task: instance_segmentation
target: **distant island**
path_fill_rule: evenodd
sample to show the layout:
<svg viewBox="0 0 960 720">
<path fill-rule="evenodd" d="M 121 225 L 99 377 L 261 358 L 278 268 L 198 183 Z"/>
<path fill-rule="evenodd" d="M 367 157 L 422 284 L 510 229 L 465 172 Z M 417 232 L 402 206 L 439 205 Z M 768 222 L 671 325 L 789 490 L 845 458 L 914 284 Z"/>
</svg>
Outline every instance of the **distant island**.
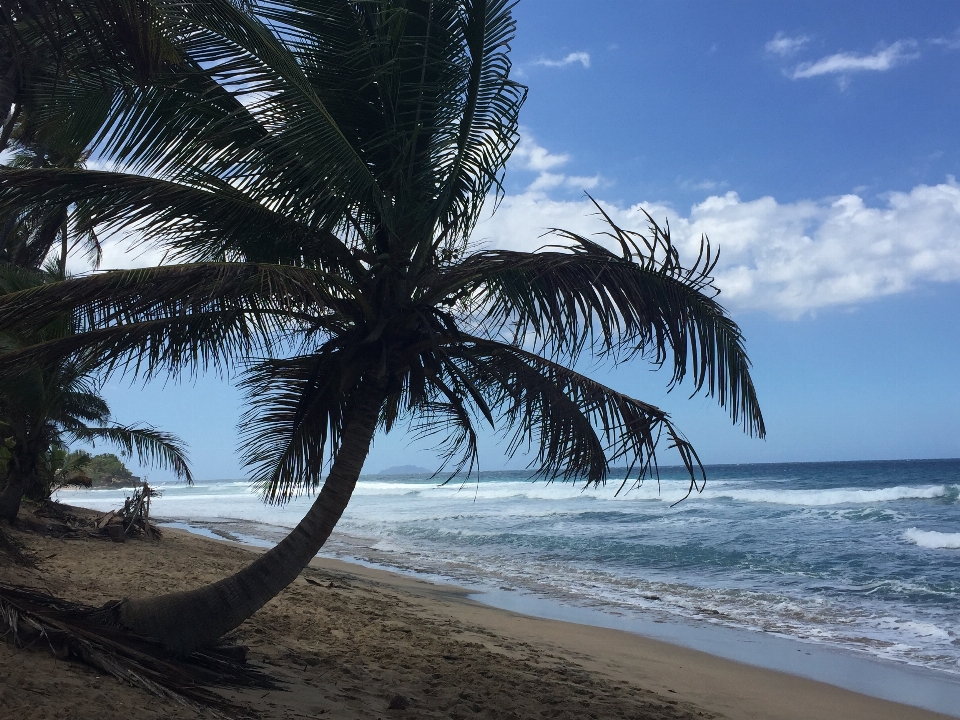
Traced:
<svg viewBox="0 0 960 720">
<path fill-rule="evenodd" d="M 379 472 L 378 475 L 399 475 L 422 474 L 432 474 L 433 471 L 416 465 L 401 465 L 390 467 Z"/>
<path fill-rule="evenodd" d="M 110 453 L 105 453 L 91 457 L 84 473 L 92 480 L 93 487 L 111 487 L 116 488 L 136 486 L 141 482 L 141 478 L 133 474 L 125 465 L 117 455 Z"/>
</svg>

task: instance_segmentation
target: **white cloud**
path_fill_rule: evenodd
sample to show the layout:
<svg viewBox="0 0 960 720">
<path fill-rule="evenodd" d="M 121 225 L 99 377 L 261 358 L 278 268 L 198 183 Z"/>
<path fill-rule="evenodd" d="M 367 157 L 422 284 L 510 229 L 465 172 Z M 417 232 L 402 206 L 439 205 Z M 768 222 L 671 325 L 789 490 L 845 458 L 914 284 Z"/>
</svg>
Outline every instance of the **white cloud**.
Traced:
<svg viewBox="0 0 960 720">
<path fill-rule="evenodd" d="M 939 186 L 920 185 L 907 192 L 888 193 L 881 207 L 868 207 L 858 194 L 781 204 L 771 196 L 745 202 L 734 192 L 709 197 L 682 216 L 663 204 L 646 203 L 642 205 L 659 221 L 669 218 L 675 241 L 686 259 L 695 259 L 701 233 L 708 234 L 714 247 L 720 249 L 720 262 L 715 272 L 723 304 L 736 311 L 758 310 L 793 319 L 822 308 L 853 305 L 916 288 L 924 283 L 960 281 L 960 186 L 952 178 Z M 540 191 L 505 197 L 496 215 L 479 223 L 473 239 L 493 247 L 533 250 L 553 241 L 540 235 L 549 227 L 561 227 L 588 234 L 604 229 L 588 200 L 553 200 Z M 603 203 L 605 208 L 623 227 L 641 230 L 647 227 L 639 205 L 626 207 Z"/>
<path fill-rule="evenodd" d="M 542 172 L 537 177 L 527 188 L 527 192 L 534 193 L 541 193 L 560 186 L 564 183 L 566 176 L 559 173 Z"/>
<path fill-rule="evenodd" d="M 512 163 L 520 162 L 523 169 L 541 172 L 549 171 L 566 163 L 571 159 L 565 154 L 554 154 L 538 144 L 528 133 L 524 132 L 511 158 Z"/>
<path fill-rule="evenodd" d="M 956 50 L 960 49 L 960 29 L 956 29 L 950 36 L 946 37 L 934 38 L 927 41 L 931 44 L 941 46 L 949 50 Z"/>
<path fill-rule="evenodd" d="M 729 186 L 728 181 L 717 181 L 709 179 L 698 180 L 677 178 L 676 183 L 679 188 L 686 191 L 711 191 L 716 192 Z"/>
<path fill-rule="evenodd" d="M 591 60 L 589 53 L 581 51 L 570 53 L 560 60 L 553 60 L 541 58 L 534 63 L 537 65 L 551 67 L 564 67 L 579 62 L 585 68 L 589 68 Z"/>
<path fill-rule="evenodd" d="M 765 50 L 770 53 L 783 57 L 789 56 L 794 54 L 810 41 L 810 37 L 803 35 L 792 37 L 785 36 L 782 32 L 778 32 L 775 37 L 765 44 Z"/>
<path fill-rule="evenodd" d="M 913 51 L 918 44 L 913 40 L 900 40 L 888 46 L 880 47 L 873 55 L 865 55 L 849 52 L 845 52 L 827 56 L 815 61 L 802 63 L 795 68 L 791 74 L 792 79 L 802 79 L 831 74 L 846 76 L 852 73 L 868 71 L 884 72 L 919 57 L 919 53 Z"/>
<path fill-rule="evenodd" d="M 597 174 L 592 176 L 570 176 L 565 179 L 565 184 L 569 187 L 575 189 L 589 190 L 598 187 L 602 180 L 601 175 Z"/>
<path fill-rule="evenodd" d="M 526 189 L 528 193 L 541 193 L 560 187 L 576 190 L 590 190 L 600 185 L 602 179 L 599 174 L 591 176 L 571 176 L 558 172 L 552 172 L 570 161 L 570 155 L 552 153 L 535 141 L 528 131 L 521 127 L 521 139 L 511 158 L 511 168 L 538 172 L 538 175 Z"/>
<path fill-rule="evenodd" d="M 100 270 L 128 269 L 160 266 L 164 258 L 164 252 L 154 247 L 133 240 L 132 236 L 116 234 L 105 239 L 101 237 L 102 255 L 100 266 Z M 76 274 L 88 273 L 92 269 L 88 258 L 81 248 L 77 248 L 68 256 L 67 267 L 69 273 Z M 55 247 L 50 256 L 56 256 L 58 252 Z"/>
<path fill-rule="evenodd" d="M 575 190 L 589 190 L 594 189 L 601 183 L 601 175 L 587 176 L 568 176 L 558 173 L 549 173 L 545 172 L 540 174 L 527 188 L 526 193 L 542 193 L 555 188 L 563 187 Z"/>
</svg>

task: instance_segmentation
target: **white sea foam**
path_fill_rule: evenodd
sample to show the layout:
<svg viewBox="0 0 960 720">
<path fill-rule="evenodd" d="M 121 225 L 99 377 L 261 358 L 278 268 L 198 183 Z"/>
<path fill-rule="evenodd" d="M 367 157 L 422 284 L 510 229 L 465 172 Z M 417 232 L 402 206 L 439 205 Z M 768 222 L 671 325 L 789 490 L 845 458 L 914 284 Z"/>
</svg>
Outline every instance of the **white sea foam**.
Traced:
<svg viewBox="0 0 960 720">
<path fill-rule="evenodd" d="M 742 489 L 725 489 L 711 490 L 709 485 L 703 497 L 712 498 L 728 498 L 746 502 L 769 503 L 803 506 L 824 506 L 844 504 L 865 504 L 910 499 L 929 499 L 947 496 L 951 491 L 951 487 L 944 485 L 933 485 L 929 486 L 901 486 L 873 489 L 838 488 L 802 490 Z"/>
<path fill-rule="evenodd" d="M 612 482 L 600 487 L 585 487 L 583 483 L 516 481 L 485 481 L 465 483 L 454 481 L 442 486 L 435 482 L 397 482 L 361 480 L 355 494 L 368 496 L 421 494 L 430 499 L 465 497 L 481 500 L 525 499 L 555 501 L 586 499 L 629 501 L 663 501 L 672 502 L 686 494 L 689 482 L 676 480 L 650 481 L 615 495 L 619 482 Z M 770 503 L 800 506 L 825 506 L 845 504 L 867 504 L 909 499 L 929 499 L 947 496 L 956 491 L 949 485 L 901 486 L 874 489 L 842 488 L 793 490 L 749 488 L 738 482 L 716 481 L 707 484 L 705 492 L 692 494 L 691 499 L 732 499 L 745 502 Z"/>
<path fill-rule="evenodd" d="M 455 479 L 445 485 L 441 485 L 442 480 L 430 483 L 420 482 L 386 482 L 361 479 L 354 494 L 358 496 L 388 496 L 420 494 L 429 499 L 500 500 L 519 498 L 534 500 L 559 500 L 598 499 L 627 501 L 646 500 L 674 500 L 676 495 L 686 493 L 687 482 L 664 481 L 659 488 L 655 481 L 648 481 L 643 486 L 630 489 L 630 484 L 617 496 L 620 481 L 611 480 L 606 486 L 588 487 L 582 482 L 551 482 L 526 480 L 512 481 L 475 481 L 465 482 Z"/>
<path fill-rule="evenodd" d="M 926 531 L 913 527 L 906 530 L 903 534 L 903 538 L 908 541 L 912 542 L 921 547 L 935 549 L 960 549 L 960 533 L 947 533 L 935 531 Z"/>
</svg>

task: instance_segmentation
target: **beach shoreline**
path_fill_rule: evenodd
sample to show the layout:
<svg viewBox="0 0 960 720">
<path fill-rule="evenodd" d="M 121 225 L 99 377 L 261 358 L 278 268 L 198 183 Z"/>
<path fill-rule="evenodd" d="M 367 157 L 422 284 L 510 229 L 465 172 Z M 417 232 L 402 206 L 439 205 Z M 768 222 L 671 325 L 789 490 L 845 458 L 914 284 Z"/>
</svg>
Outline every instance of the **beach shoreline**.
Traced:
<svg viewBox="0 0 960 720">
<path fill-rule="evenodd" d="M 928 677 L 960 678 L 960 622 L 957 613 L 960 554 L 949 548 L 960 514 L 960 461 L 933 463 L 782 464 L 731 469 L 712 467 L 709 491 L 673 507 L 674 485 L 617 496 L 603 490 L 535 483 L 513 471 L 493 473 L 467 494 L 419 477 L 362 476 L 350 505 L 321 553 L 483 591 L 488 601 L 513 607 L 524 596 L 602 612 L 617 617 L 619 627 L 742 660 L 744 652 L 727 655 L 729 633 L 717 642 L 714 630 L 722 626 L 745 634 L 746 661 L 835 683 L 856 691 L 889 696 L 900 682 L 883 671 L 892 667 L 925 669 Z M 162 485 L 152 514 L 208 528 L 212 535 L 268 547 L 287 535 L 309 509 L 310 497 L 300 497 L 283 506 L 265 505 L 245 480 L 197 482 L 194 486 Z M 825 676 L 819 664 L 796 662 L 825 648 L 863 660 L 876 672 L 846 667 Z M 124 493 L 95 490 L 64 493 L 66 501 L 106 511 L 123 505 Z M 752 660 L 754 647 L 785 638 L 797 639 L 790 662 L 777 662 L 787 652 L 771 648 L 762 661 Z M 661 630 L 680 624 L 695 628 L 663 637 Z"/>
<path fill-rule="evenodd" d="M 316 558 L 310 566 L 404 588 L 410 594 L 431 602 L 443 603 L 448 611 L 460 619 L 467 618 L 497 633 L 522 641 L 542 643 L 580 660 L 585 666 L 613 677 L 628 676 L 641 679 L 641 685 L 663 696 L 673 693 L 685 700 L 728 717 L 761 718 L 900 718 L 921 717 L 946 717 L 953 716 L 847 689 L 834 684 L 772 669 L 756 663 L 737 661 L 675 642 L 669 642 L 636 632 L 588 623 L 565 620 L 505 608 L 487 601 L 479 594 L 452 584 L 441 584 L 382 569 L 332 558 Z"/>
<path fill-rule="evenodd" d="M 300 578 L 240 629 L 237 639 L 250 647 L 250 658 L 287 683 L 288 692 L 260 695 L 242 691 L 233 698 L 267 717 L 422 717 L 765 718 L 789 720 L 824 718 L 931 720 L 945 715 L 860 694 L 809 679 L 749 665 L 619 630 L 535 617 L 493 607 L 471 597 L 468 590 L 328 558 L 316 558 Z M 57 593 L 95 605 L 119 597 L 199 586 L 241 567 L 257 549 L 169 528 L 160 544 L 138 541 L 116 544 L 92 538 L 58 539 L 23 533 L 17 536 L 39 560 L 36 570 L 6 564 L 2 569 L 3 580 L 48 587 Z M 3 645 L 4 706 L 22 710 L 23 717 L 122 718 L 131 703 L 159 703 L 108 678 L 76 682 L 93 671 L 78 667 L 63 671 L 66 664 L 38 651 L 15 651 Z M 388 711 L 389 698 L 398 693 L 412 700 L 409 711 Z M 24 681 L 37 692 L 22 692 Z M 172 710 L 157 717 L 179 717 Z"/>
<path fill-rule="evenodd" d="M 512 588 L 463 583 L 453 578 L 368 560 L 358 556 L 325 550 L 318 557 L 344 562 L 347 567 L 362 567 L 454 589 L 466 598 L 491 607 L 543 620 L 553 620 L 623 632 L 751 666 L 817 681 L 864 695 L 960 717 L 960 677 L 928 668 L 891 660 L 884 660 L 846 648 L 728 625 L 708 623 L 695 618 L 679 619 L 658 614 L 628 614 L 614 610 L 578 605 Z M 273 545 L 263 538 L 271 532 L 257 531 L 253 523 L 226 520 L 205 522 L 184 519 L 163 521 L 164 526 L 181 529 L 210 539 L 231 542 L 257 550 Z M 246 531 L 237 535 L 236 525 L 247 526 Z"/>
<path fill-rule="evenodd" d="M 701 652 L 714 657 L 823 683 L 860 694 L 925 709 L 960 718 L 960 679 L 954 675 L 895 661 L 883 661 L 851 650 L 774 634 L 692 620 L 687 622 L 655 620 L 611 614 L 604 611 L 567 605 L 547 599 L 500 591 L 471 593 L 471 598 L 500 609 L 545 619 L 606 628 Z"/>
</svg>

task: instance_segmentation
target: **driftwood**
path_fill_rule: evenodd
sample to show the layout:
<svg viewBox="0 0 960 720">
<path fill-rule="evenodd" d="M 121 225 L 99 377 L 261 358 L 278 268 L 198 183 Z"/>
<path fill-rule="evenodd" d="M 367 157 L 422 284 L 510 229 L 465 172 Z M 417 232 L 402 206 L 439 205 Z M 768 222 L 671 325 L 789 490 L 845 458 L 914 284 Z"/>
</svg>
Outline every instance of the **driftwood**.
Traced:
<svg viewBox="0 0 960 720">
<path fill-rule="evenodd" d="M 216 648 L 192 654 L 188 659 L 170 657 L 160 644 L 117 627 L 104 624 L 103 619 L 110 617 L 116 602 L 97 608 L 61 599 L 39 589 L 0 583 L 0 626 L 6 639 L 21 648 L 47 649 L 59 658 L 84 662 L 120 680 L 198 711 L 204 707 L 222 717 L 249 717 L 250 713 L 208 688 L 219 687 L 279 689 L 273 679 L 245 663 L 245 648 L 237 647 Z"/>
<path fill-rule="evenodd" d="M 160 530 L 150 522 L 149 515 L 151 498 L 158 497 L 162 494 L 144 482 L 141 487 L 136 488 L 131 496 L 126 498 L 124 505 L 121 509 L 109 512 L 100 518 L 96 523 L 97 531 L 110 537 L 117 542 L 122 542 L 128 537 L 141 535 L 150 540 L 158 540 L 161 536 Z"/>
</svg>

